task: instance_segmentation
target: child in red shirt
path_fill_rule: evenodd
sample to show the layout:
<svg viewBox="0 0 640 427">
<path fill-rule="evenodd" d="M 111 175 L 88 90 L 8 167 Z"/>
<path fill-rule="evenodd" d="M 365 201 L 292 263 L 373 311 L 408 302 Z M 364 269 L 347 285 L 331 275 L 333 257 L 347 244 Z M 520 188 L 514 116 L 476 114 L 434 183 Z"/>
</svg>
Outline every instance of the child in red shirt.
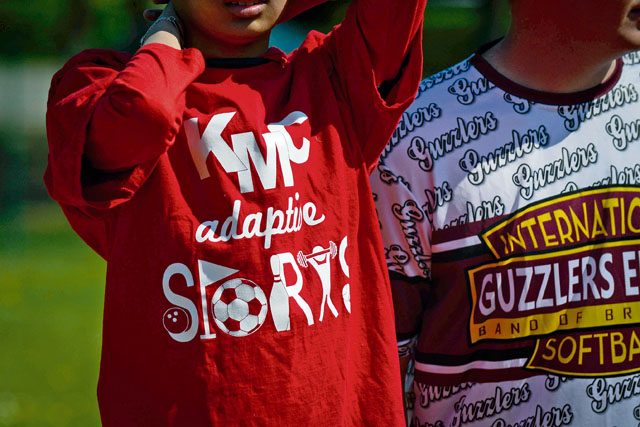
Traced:
<svg viewBox="0 0 640 427">
<path fill-rule="evenodd" d="M 109 426 L 212 425 L 351 426 L 372 425 L 399 426 L 404 424 L 388 279 L 368 177 L 403 110 L 412 102 L 421 73 L 421 26 L 425 0 L 355 0 L 344 22 L 327 35 L 311 32 L 298 50 L 289 55 L 267 45 L 272 26 L 321 1 L 269 0 L 250 3 L 177 0 L 146 35 L 143 46 L 133 55 L 109 50 L 87 50 L 74 57 L 53 78 L 46 119 L 50 151 L 45 181 L 52 197 L 59 202 L 75 231 L 107 261 L 102 357 L 98 393 L 102 422 Z"/>
</svg>

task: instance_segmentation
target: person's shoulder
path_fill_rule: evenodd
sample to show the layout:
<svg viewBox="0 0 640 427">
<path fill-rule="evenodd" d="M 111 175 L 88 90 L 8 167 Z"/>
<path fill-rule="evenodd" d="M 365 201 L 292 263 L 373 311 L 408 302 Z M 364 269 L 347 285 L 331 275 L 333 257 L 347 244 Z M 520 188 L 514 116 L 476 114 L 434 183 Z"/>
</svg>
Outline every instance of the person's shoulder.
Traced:
<svg viewBox="0 0 640 427">
<path fill-rule="evenodd" d="M 640 106 L 635 101 L 639 98 L 640 82 L 640 51 L 631 51 L 621 56 L 618 60 L 618 64 L 617 71 L 615 75 L 615 87 L 611 88 L 610 94 L 608 91 L 604 96 L 616 97 L 623 93 L 625 98 L 635 102 L 628 102 L 629 108 L 637 110 Z"/>
<path fill-rule="evenodd" d="M 405 131 L 409 133 L 430 133 L 439 131 L 438 126 L 432 126 L 433 122 L 441 117 L 443 110 L 452 110 L 461 115 L 466 113 L 461 108 L 469 106 L 461 105 L 458 99 L 457 88 L 461 81 L 474 82 L 483 76 L 472 66 L 471 56 L 447 68 L 437 72 L 423 79 L 420 84 L 415 99 L 404 114 L 398 128 L 399 132 Z M 476 108 L 467 108 L 471 112 Z M 431 126 L 426 126 L 429 122 Z"/>
<path fill-rule="evenodd" d="M 307 34 L 298 48 L 293 51 L 288 55 L 290 59 L 294 59 L 302 57 L 310 54 L 324 46 L 326 42 L 327 34 L 314 30 L 312 30 Z"/>
<path fill-rule="evenodd" d="M 478 95 L 476 102 L 465 103 L 461 102 L 459 89 L 461 85 L 474 86 L 483 79 L 483 75 L 473 66 L 473 55 L 453 65 L 424 78 L 421 82 L 415 99 L 403 114 L 381 158 L 394 157 L 403 158 L 407 155 L 391 153 L 405 153 L 411 151 L 413 156 L 418 156 L 417 152 L 411 150 L 418 144 L 417 149 L 424 154 L 429 149 L 426 142 L 438 140 L 456 130 L 462 120 L 466 122 L 474 119 L 485 111 L 489 111 L 486 102 L 495 102 L 494 96 L 486 101 L 480 102 L 481 94 L 469 90 L 469 94 Z M 486 86 L 487 91 L 494 87 L 487 82 Z M 398 161 L 406 162 L 406 159 Z"/>
<path fill-rule="evenodd" d="M 111 49 L 103 49 L 95 48 L 81 51 L 69 59 L 64 65 L 60 71 L 86 66 L 93 66 L 111 68 L 123 67 L 130 59 L 132 55 L 128 52 L 124 52 Z"/>
<path fill-rule="evenodd" d="M 110 49 L 87 49 L 73 56 L 63 65 L 61 69 L 54 74 L 51 82 L 50 95 L 57 99 L 62 98 L 68 94 L 75 92 L 78 88 L 85 87 L 100 81 L 106 77 L 112 76 L 123 69 L 132 56 L 130 53 L 118 51 Z"/>
<path fill-rule="evenodd" d="M 640 66 L 640 51 L 632 51 L 622 56 L 622 59 L 625 66 Z"/>
<path fill-rule="evenodd" d="M 437 95 L 441 95 L 441 92 L 447 92 L 450 84 L 459 79 L 467 77 L 475 71 L 472 65 L 473 55 L 449 67 L 435 73 L 423 79 L 420 84 L 417 95 L 417 99 L 421 98 L 423 95 L 428 94 L 427 98 Z"/>
<path fill-rule="evenodd" d="M 632 83 L 636 85 L 640 82 L 640 73 L 637 72 L 640 68 L 640 51 L 632 51 L 622 56 L 621 60 L 623 64 L 621 80 Z"/>
</svg>

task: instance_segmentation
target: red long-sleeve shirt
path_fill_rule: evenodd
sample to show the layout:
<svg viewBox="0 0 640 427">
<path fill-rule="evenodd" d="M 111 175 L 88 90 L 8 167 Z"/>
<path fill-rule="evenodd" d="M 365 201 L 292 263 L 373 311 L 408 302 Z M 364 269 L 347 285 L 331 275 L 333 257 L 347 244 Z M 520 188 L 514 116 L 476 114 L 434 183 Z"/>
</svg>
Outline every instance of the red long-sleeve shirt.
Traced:
<svg viewBox="0 0 640 427">
<path fill-rule="evenodd" d="M 197 49 L 176 50 L 156 43 L 143 47 L 133 56 L 106 50 L 87 50 L 71 60 L 53 79 L 48 107 L 47 124 L 50 152 L 46 183 L 53 198 L 61 204 L 73 228 L 108 261 L 99 400 L 103 425 L 403 425 L 403 419 L 390 294 L 368 175 L 401 114 L 413 98 L 421 72 L 421 25 L 425 1 L 358 0 L 351 8 L 344 23 L 327 36 L 313 32 L 291 56 L 271 48 L 260 63 L 240 68 L 207 65 Z M 390 81 L 383 98 L 377 87 Z"/>
</svg>

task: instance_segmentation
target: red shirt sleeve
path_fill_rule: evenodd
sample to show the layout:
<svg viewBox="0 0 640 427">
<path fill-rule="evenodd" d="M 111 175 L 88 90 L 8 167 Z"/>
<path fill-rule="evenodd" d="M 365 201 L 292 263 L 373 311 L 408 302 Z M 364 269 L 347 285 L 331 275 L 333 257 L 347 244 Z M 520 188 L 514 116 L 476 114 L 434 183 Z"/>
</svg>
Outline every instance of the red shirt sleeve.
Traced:
<svg viewBox="0 0 640 427">
<path fill-rule="evenodd" d="M 369 169 L 374 167 L 381 151 L 388 141 L 403 112 L 414 99 L 422 73 L 422 28 L 426 0 L 354 0 L 347 13 L 345 20 L 328 35 L 326 44 L 331 55 L 337 83 L 347 105 Z"/>
<path fill-rule="evenodd" d="M 158 159 L 172 143 L 180 127 L 185 106 L 185 89 L 204 70 L 204 61 L 199 51 L 191 49 L 181 51 L 159 44 L 151 44 L 140 49 L 134 56 L 109 50 L 87 50 L 74 57 L 53 77 L 47 107 L 47 134 L 49 146 L 48 166 L 45 175 L 45 183 L 52 198 L 59 202 L 74 228 L 88 244 L 104 256 L 108 253 L 107 234 L 109 211 L 132 197 L 152 172 Z"/>
</svg>

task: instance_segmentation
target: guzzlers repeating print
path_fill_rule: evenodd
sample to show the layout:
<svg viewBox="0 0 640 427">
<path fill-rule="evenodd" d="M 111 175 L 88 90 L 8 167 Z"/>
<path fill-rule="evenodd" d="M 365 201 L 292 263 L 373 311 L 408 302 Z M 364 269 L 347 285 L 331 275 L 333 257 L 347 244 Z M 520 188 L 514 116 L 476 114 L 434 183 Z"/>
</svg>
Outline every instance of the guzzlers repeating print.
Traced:
<svg viewBox="0 0 640 427">
<path fill-rule="evenodd" d="M 425 283 L 427 302 L 416 356 L 414 426 L 633 426 L 640 425 L 640 174 L 640 54 L 632 52 L 619 61 L 615 75 L 599 88 L 574 95 L 543 94 L 518 86 L 497 73 L 479 54 L 423 81 L 416 101 L 404 116 L 371 179 L 382 228 L 388 267 L 393 272 Z"/>
</svg>

